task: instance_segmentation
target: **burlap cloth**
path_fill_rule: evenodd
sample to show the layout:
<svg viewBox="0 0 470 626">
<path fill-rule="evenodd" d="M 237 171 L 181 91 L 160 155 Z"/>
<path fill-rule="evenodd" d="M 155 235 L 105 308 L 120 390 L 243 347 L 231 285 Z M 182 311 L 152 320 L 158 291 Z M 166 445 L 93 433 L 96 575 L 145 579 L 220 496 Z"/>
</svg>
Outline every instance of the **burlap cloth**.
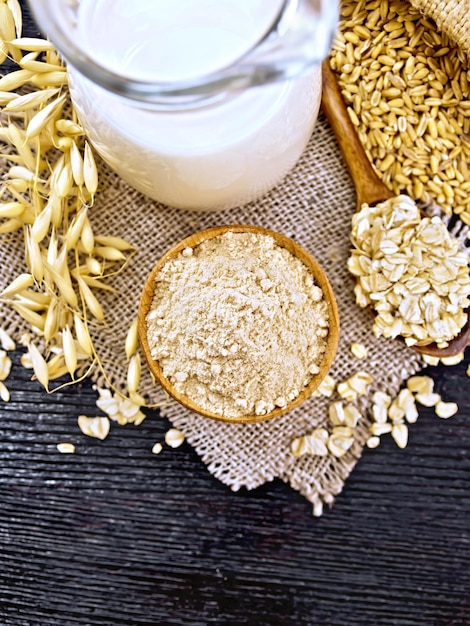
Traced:
<svg viewBox="0 0 470 626">
<path fill-rule="evenodd" d="M 295 168 L 277 188 L 260 200 L 244 207 L 216 213 L 197 213 L 172 209 L 151 201 L 131 188 L 101 163 L 100 189 L 90 217 L 96 234 L 118 235 L 124 237 L 136 246 L 137 251 L 125 271 L 114 279 L 116 294 L 104 293 L 101 299 L 106 312 L 107 326 L 95 334 L 94 341 L 114 385 L 125 392 L 127 369 L 123 349 L 126 332 L 136 313 L 141 290 L 147 275 L 159 257 L 176 242 L 200 229 L 227 223 L 245 223 L 271 228 L 291 237 L 313 254 L 326 271 L 337 297 L 341 322 L 340 348 L 330 373 L 338 383 L 360 370 L 368 371 L 374 378 L 369 393 L 358 402 L 364 416 L 355 431 L 355 444 L 343 458 L 304 456 L 296 459 L 289 450 L 292 439 L 328 422 L 328 404 L 339 397 L 314 397 L 291 413 L 265 423 L 250 425 L 233 425 L 209 420 L 194 414 L 175 404 L 162 405 L 161 413 L 183 432 L 211 473 L 234 490 L 244 487 L 250 489 L 278 477 L 303 494 L 314 506 L 315 512 L 320 512 L 322 502 L 332 503 L 359 458 L 368 435 L 369 411 L 373 391 L 381 389 L 394 396 L 405 379 L 423 366 L 421 357 L 398 341 L 377 339 L 371 333 L 372 313 L 355 305 L 352 278 L 347 271 L 346 262 L 349 251 L 350 220 L 355 208 L 355 193 L 335 140 L 325 119 L 320 116 L 308 146 Z M 467 1 L 434 2 L 413 0 L 413 4 L 426 10 L 463 45 L 468 44 L 470 31 L 462 26 L 469 21 Z M 0 247 L 0 286 L 6 285 L 19 273 L 24 271 L 22 238 L 8 238 Z M 26 328 L 10 309 L 0 303 L 3 326 L 18 338 Z M 149 375 L 142 386 L 150 403 L 165 400 L 160 389 L 152 385 Z M 362 342 L 368 349 L 368 357 L 359 361 L 349 350 L 352 342 Z M 98 384 L 106 386 L 97 370 L 93 376 Z M 76 426 L 75 416 L 71 416 L 71 432 Z"/>
<path fill-rule="evenodd" d="M 418 355 L 397 341 L 376 340 L 371 333 L 372 313 L 358 308 L 354 301 L 353 280 L 345 266 L 349 250 L 350 219 L 355 209 L 355 192 L 327 122 L 320 116 L 309 144 L 297 166 L 277 188 L 259 201 L 240 208 L 214 213 L 198 213 L 171 209 L 151 201 L 125 184 L 117 175 L 101 164 L 100 189 L 90 216 L 95 233 L 123 236 L 136 246 L 137 251 L 126 270 L 112 281 L 118 294 L 103 294 L 101 301 L 105 307 L 107 326 L 93 336 L 97 349 L 114 384 L 125 392 L 126 366 L 123 349 L 126 332 L 136 312 L 141 291 L 147 275 L 160 256 L 176 242 L 200 229 L 227 223 L 243 223 L 268 227 L 291 237 L 312 253 L 325 269 L 335 291 L 339 306 L 341 323 L 341 337 L 339 349 L 331 374 L 339 382 L 360 369 L 370 372 L 375 378 L 371 390 L 381 389 L 395 395 L 404 379 L 422 365 Z M 304 434 L 327 422 L 329 398 L 319 397 L 310 400 L 290 414 L 261 424 L 249 425 L 228 424 L 212 421 L 191 413 L 178 405 L 163 406 L 161 411 L 185 436 L 214 475 L 235 490 L 243 486 L 251 489 L 277 477 L 287 481 L 315 504 L 320 500 L 330 501 L 340 492 L 345 480 L 359 457 L 367 435 L 366 421 L 356 429 L 356 443 L 343 459 L 311 457 L 294 458 L 290 451 L 290 443 L 294 437 Z M 23 243 L 18 237 L 0 248 L 0 284 L 5 285 L 23 269 Z M 19 319 L 3 305 L 0 309 L 10 331 L 17 337 L 22 329 Z M 363 342 L 370 349 L 367 359 L 359 360 L 350 353 L 350 343 Z M 159 388 L 153 387 L 148 394 L 149 402 L 159 402 L 164 398 Z M 150 377 L 141 387 L 147 391 L 151 386 Z M 96 372 L 97 383 L 106 385 Z M 363 403 L 364 413 L 369 403 L 368 397 Z M 71 419 L 71 431 L 75 426 L 75 419 Z"/>
</svg>

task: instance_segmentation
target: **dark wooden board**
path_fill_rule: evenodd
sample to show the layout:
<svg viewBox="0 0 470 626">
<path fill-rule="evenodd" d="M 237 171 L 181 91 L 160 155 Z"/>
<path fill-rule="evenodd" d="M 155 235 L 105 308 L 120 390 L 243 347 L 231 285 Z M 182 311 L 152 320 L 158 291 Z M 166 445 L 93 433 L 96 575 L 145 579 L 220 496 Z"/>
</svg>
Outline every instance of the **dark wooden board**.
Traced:
<svg viewBox="0 0 470 626">
<path fill-rule="evenodd" d="M 469 381 L 464 363 L 451 368 L 430 368 L 438 391 L 459 403 L 459 414 L 447 421 L 437 418 L 431 409 L 423 409 L 405 450 L 399 450 L 388 437 L 377 450 L 366 450 L 333 508 L 318 519 L 312 518 L 310 505 L 297 493 L 278 480 L 253 491 L 234 493 L 211 476 L 188 443 L 174 451 L 167 448 L 157 457 L 150 452 L 154 442 L 162 441 L 169 424 L 152 411 L 140 427 L 115 427 L 104 443 L 82 436 L 75 423 L 79 413 L 96 414 L 95 393 L 88 382 L 48 396 L 20 365 L 18 351 L 8 383 L 12 401 L 0 404 L 0 622 L 1 626 L 132 625 L 383 626 L 461 626 L 470 625 L 470 414 Z M 71 441 L 78 447 L 75 455 L 61 455 L 55 447 L 58 441 Z M 27 20 L 28 33 L 35 31 Z"/>
<path fill-rule="evenodd" d="M 0 587 L 2 624 L 180 624 L 399 625 L 456 626 L 470 623 L 469 527 L 470 407 L 464 363 L 451 369 L 432 368 L 438 390 L 459 400 L 460 414 L 445 422 L 425 409 L 411 431 L 410 445 L 402 452 L 387 438 L 378 450 L 366 451 L 332 510 L 319 519 L 311 517 L 309 503 L 279 480 L 251 492 L 234 493 L 212 478 L 189 445 L 152 456 L 152 443 L 162 439 L 168 424 L 152 411 L 141 427 L 114 428 L 105 442 L 86 438 L 75 425 L 79 412 L 95 413 L 95 393 L 88 383 L 48 397 L 19 364 L 17 355 L 10 380 L 12 402 L 0 406 Z M 55 450 L 57 441 L 71 441 L 77 445 L 76 455 L 62 455 Z"/>
</svg>

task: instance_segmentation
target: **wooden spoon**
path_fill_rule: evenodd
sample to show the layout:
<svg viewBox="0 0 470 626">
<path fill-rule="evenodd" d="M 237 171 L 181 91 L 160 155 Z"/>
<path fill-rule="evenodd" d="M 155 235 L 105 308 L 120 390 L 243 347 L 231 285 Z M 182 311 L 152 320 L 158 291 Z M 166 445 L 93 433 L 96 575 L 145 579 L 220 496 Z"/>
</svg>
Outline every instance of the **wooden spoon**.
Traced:
<svg viewBox="0 0 470 626">
<path fill-rule="evenodd" d="M 250 225 L 230 225 L 211 228 L 198 232 L 179 242 L 162 256 L 149 275 L 144 286 L 140 301 L 138 313 L 138 330 L 140 343 L 148 366 L 154 377 L 171 397 L 187 408 L 206 417 L 233 423 L 248 423 L 264 421 L 278 416 L 292 410 L 309 397 L 317 388 L 330 370 L 338 346 L 339 336 L 339 315 L 334 293 L 324 272 L 314 258 L 304 249 L 291 239 L 279 233 L 259 227 Z M 228 417 L 205 409 L 199 406 L 190 398 L 178 392 L 173 385 L 164 375 L 160 363 L 152 358 L 147 331 L 147 317 L 152 304 L 155 288 L 155 278 L 165 263 L 177 256 L 182 250 L 188 247 L 194 247 L 207 240 L 229 231 L 236 233 L 251 233 L 269 235 L 275 239 L 276 243 L 301 260 L 311 272 L 317 285 L 322 289 L 329 313 L 329 334 L 327 338 L 326 350 L 319 365 L 319 373 L 315 375 L 297 397 L 284 408 L 278 408 L 264 415 L 247 415 L 239 417 Z"/>
<path fill-rule="evenodd" d="M 378 203 L 396 196 L 382 181 L 375 172 L 366 154 L 353 124 L 350 118 L 339 86 L 327 58 L 322 67 L 323 82 L 322 99 L 322 108 L 335 135 L 354 184 L 357 198 L 357 211 L 365 203 L 373 206 Z M 424 346 L 413 346 L 413 349 L 420 353 L 441 358 L 455 355 L 461 352 L 470 343 L 470 325 L 468 321 L 461 332 L 444 348 L 440 348 L 434 343 Z"/>
</svg>

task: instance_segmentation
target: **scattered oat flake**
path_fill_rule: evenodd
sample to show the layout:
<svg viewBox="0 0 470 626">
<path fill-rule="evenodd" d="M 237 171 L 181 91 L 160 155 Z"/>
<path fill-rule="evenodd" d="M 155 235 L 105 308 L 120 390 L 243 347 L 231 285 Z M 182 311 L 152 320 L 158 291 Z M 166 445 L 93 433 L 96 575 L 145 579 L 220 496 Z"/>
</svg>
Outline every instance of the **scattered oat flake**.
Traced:
<svg viewBox="0 0 470 626">
<path fill-rule="evenodd" d="M 21 365 L 26 369 L 32 369 L 33 367 L 32 360 L 30 355 L 29 352 L 23 353 L 20 359 Z"/>
<path fill-rule="evenodd" d="M 384 434 L 390 433 L 392 430 L 392 424 L 388 423 L 374 423 L 370 425 L 369 429 L 372 435 L 376 436 L 380 436 Z"/>
<path fill-rule="evenodd" d="M 411 392 L 408 388 L 404 388 L 400 390 L 400 391 L 396 399 L 397 406 L 406 411 L 408 407 L 414 404 L 414 400 L 413 396 Z"/>
<path fill-rule="evenodd" d="M 344 421 L 345 425 L 354 428 L 357 424 L 361 418 L 361 414 L 359 410 L 356 406 L 352 405 L 347 405 L 344 410 Z"/>
<path fill-rule="evenodd" d="M 293 456 L 297 458 L 307 453 L 308 449 L 306 440 L 304 436 L 302 436 L 294 439 L 291 443 L 290 449 Z"/>
<path fill-rule="evenodd" d="M 435 406 L 435 412 L 437 416 L 443 419 L 447 419 L 451 417 L 457 413 L 458 409 L 458 405 L 454 402 L 450 402 L 438 401 Z"/>
<path fill-rule="evenodd" d="M 434 381 L 431 377 L 425 376 L 412 376 L 407 380 L 406 384 L 407 388 L 410 392 L 422 394 L 432 394 L 434 387 Z"/>
<path fill-rule="evenodd" d="M 342 402 L 338 401 L 339 402 L 334 402 L 329 405 L 329 419 L 332 425 L 340 425 L 344 423 L 345 419 L 344 406 Z"/>
<path fill-rule="evenodd" d="M 328 448 L 331 453 L 334 457 L 341 458 L 347 452 L 354 442 L 354 438 L 340 435 L 330 435 L 328 442 Z"/>
<path fill-rule="evenodd" d="M 108 417 L 88 417 L 84 415 L 80 415 L 78 418 L 78 425 L 80 429 L 85 435 L 103 440 L 108 436 L 110 428 L 110 422 Z"/>
<path fill-rule="evenodd" d="M 414 403 L 408 407 L 405 412 L 405 417 L 406 421 L 410 424 L 416 423 L 418 419 L 419 415 L 418 410 L 415 403 Z"/>
<path fill-rule="evenodd" d="M 358 395 L 356 391 L 352 389 L 347 381 L 345 381 L 338 384 L 337 389 L 338 394 L 345 400 L 348 402 L 354 402 L 357 398 Z"/>
<path fill-rule="evenodd" d="M 326 456 L 328 453 L 327 442 L 328 444 L 329 434 L 326 428 L 319 427 L 313 430 L 310 434 L 298 437 L 291 442 L 291 453 L 297 458 L 303 455 Z"/>
<path fill-rule="evenodd" d="M 406 424 L 395 424 L 392 428 L 391 435 L 398 447 L 402 449 L 405 448 L 408 442 L 408 428 Z"/>
<path fill-rule="evenodd" d="M 327 375 L 323 380 L 319 386 L 317 390 L 318 394 L 326 397 L 330 397 L 333 395 L 336 385 L 335 381 L 331 375 Z"/>
<path fill-rule="evenodd" d="M 373 437 L 369 437 L 366 442 L 367 447 L 371 449 L 377 448 L 380 444 L 380 437 L 376 436 L 371 436 Z"/>
<path fill-rule="evenodd" d="M 441 396 L 436 393 L 418 393 L 415 397 L 417 402 L 424 406 L 429 407 L 433 407 L 441 400 Z"/>
<path fill-rule="evenodd" d="M 71 443 L 63 442 L 57 444 L 57 448 L 60 453 L 68 454 L 72 454 L 75 453 L 75 445 Z"/>
<path fill-rule="evenodd" d="M 399 406 L 397 398 L 392 403 L 388 410 L 388 416 L 390 420 L 394 423 L 399 422 L 404 420 L 405 414 L 405 409 Z"/>
<path fill-rule="evenodd" d="M 367 357 L 368 353 L 367 347 L 363 344 L 354 342 L 356 343 L 351 344 L 350 348 L 352 353 L 356 358 L 361 359 Z"/>
<path fill-rule="evenodd" d="M 304 437 L 305 448 L 306 448 L 304 453 L 311 454 L 317 456 L 327 456 L 328 452 L 327 446 L 328 436 L 328 431 L 325 429 L 319 428 L 314 430 L 311 434 Z M 326 436 L 323 436 L 322 433 L 326 433 Z"/>
<path fill-rule="evenodd" d="M 165 443 L 172 448 L 177 448 L 182 445 L 185 439 L 184 434 L 180 431 L 176 429 L 172 428 L 167 431 L 165 435 Z"/>
<path fill-rule="evenodd" d="M 440 361 L 443 365 L 448 366 L 453 366 L 458 364 L 464 360 L 464 353 L 463 351 L 455 355 L 446 357 L 441 357 Z"/>
<path fill-rule="evenodd" d="M 423 360 L 426 364 L 431 366 L 435 366 L 439 365 L 440 360 L 439 357 L 430 356 L 430 355 L 423 354 L 422 356 Z"/>
<path fill-rule="evenodd" d="M 372 413 L 374 421 L 380 424 L 385 424 L 383 423 L 387 422 L 388 412 L 387 406 L 382 405 L 378 404 L 374 404 L 372 407 Z"/>
<path fill-rule="evenodd" d="M 151 450 L 153 454 L 160 454 L 160 453 L 163 449 L 162 443 L 158 442 L 153 445 L 152 450 Z"/>
<path fill-rule="evenodd" d="M 392 399 L 390 395 L 384 392 L 380 391 L 376 391 L 373 395 L 372 399 L 374 404 L 381 406 L 388 407 L 389 407 L 392 401 Z"/>
<path fill-rule="evenodd" d="M 99 397 L 96 402 L 97 407 L 103 411 L 112 421 L 116 421 L 120 425 L 125 425 L 129 424 L 140 425 L 144 420 L 146 416 L 140 409 L 145 403 L 144 397 L 134 393 L 131 397 L 120 396 L 117 392 L 113 396 L 110 390 L 96 387 L 94 388 L 98 391 Z"/>
<path fill-rule="evenodd" d="M 9 376 L 12 366 L 12 362 L 4 350 L 0 350 L 0 381 L 4 381 Z"/>
<path fill-rule="evenodd" d="M 358 396 L 366 394 L 369 386 L 373 381 L 372 376 L 366 372 L 362 371 L 358 371 L 344 382 L 338 384 L 337 388 L 338 394 L 348 402 L 352 402 L 356 400 Z"/>
<path fill-rule="evenodd" d="M 10 394 L 9 390 L 6 386 L 1 380 L 0 383 L 0 398 L 5 402 L 9 402 L 10 398 Z"/>
</svg>

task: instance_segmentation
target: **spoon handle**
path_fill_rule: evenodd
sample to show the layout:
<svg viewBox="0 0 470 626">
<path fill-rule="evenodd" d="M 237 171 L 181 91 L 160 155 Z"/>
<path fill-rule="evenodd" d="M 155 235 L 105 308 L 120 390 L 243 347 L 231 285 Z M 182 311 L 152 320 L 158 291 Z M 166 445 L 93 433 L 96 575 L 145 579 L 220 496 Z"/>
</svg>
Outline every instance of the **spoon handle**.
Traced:
<svg viewBox="0 0 470 626">
<path fill-rule="evenodd" d="M 350 118 L 339 86 L 333 72 L 330 67 L 328 58 L 322 63 L 322 107 L 325 114 L 335 135 L 354 184 L 356 191 L 358 208 L 364 203 L 372 205 L 395 196 L 376 174 L 366 154 L 353 124 Z"/>
</svg>

